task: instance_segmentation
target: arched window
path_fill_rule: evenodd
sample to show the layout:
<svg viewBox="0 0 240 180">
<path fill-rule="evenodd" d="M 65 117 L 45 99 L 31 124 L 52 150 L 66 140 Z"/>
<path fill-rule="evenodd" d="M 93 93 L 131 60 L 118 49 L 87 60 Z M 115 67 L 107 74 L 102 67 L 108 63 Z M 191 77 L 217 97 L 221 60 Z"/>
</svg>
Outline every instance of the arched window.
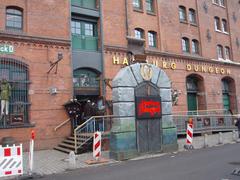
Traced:
<svg viewBox="0 0 240 180">
<path fill-rule="evenodd" d="M 6 122 L 0 121 L 0 126 L 5 127 L 17 125 L 21 125 L 29 123 L 28 116 L 28 112 L 29 106 L 28 97 L 29 77 L 28 66 L 24 63 L 21 62 L 14 59 L 6 58 L 0 58 L 0 78 L 1 82 L 6 81 L 10 86 L 11 91 L 9 99 L 9 107 L 8 111 L 9 116 L 7 118 Z"/>
<path fill-rule="evenodd" d="M 216 32 L 217 31 L 221 31 L 221 29 L 220 18 L 218 17 L 214 17 L 214 23 Z"/>
<path fill-rule="evenodd" d="M 196 19 L 196 11 L 193 9 L 189 9 L 189 22 L 193 24 L 197 24 Z"/>
<path fill-rule="evenodd" d="M 23 12 L 20 8 L 14 7 L 7 7 L 6 10 L 6 29 L 23 30 Z"/>
<path fill-rule="evenodd" d="M 223 19 L 222 20 L 222 28 L 223 32 L 228 32 L 228 25 L 227 20 Z"/>
<path fill-rule="evenodd" d="M 156 33 L 157 32 L 151 31 L 148 32 L 148 37 L 149 47 L 157 47 Z"/>
<path fill-rule="evenodd" d="M 190 52 L 189 39 L 185 37 L 183 37 L 182 40 L 182 51 L 187 53 L 191 53 Z"/>
<path fill-rule="evenodd" d="M 179 6 L 179 17 L 180 21 L 187 21 L 186 14 L 186 8 L 183 6 Z"/>
<path fill-rule="evenodd" d="M 190 113 L 194 113 L 198 110 L 205 110 L 206 108 L 205 94 L 204 81 L 202 77 L 196 74 L 192 74 L 188 76 L 187 75 L 186 81 L 187 97 L 188 111 L 193 111 Z"/>
<path fill-rule="evenodd" d="M 135 38 L 139 39 L 143 39 L 144 37 L 144 30 L 140 28 L 135 28 L 134 32 L 135 34 Z"/>
<path fill-rule="evenodd" d="M 223 59 L 224 58 L 223 55 L 223 47 L 221 45 L 217 45 L 217 55 L 218 59 Z"/>
<path fill-rule="evenodd" d="M 232 112 L 236 111 L 237 106 L 236 103 L 236 91 L 235 82 L 232 78 L 228 77 L 224 77 L 221 82 L 222 82 L 222 94 L 223 108 L 228 111 L 231 110 Z"/>
<path fill-rule="evenodd" d="M 197 54 L 199 54 L 199 42 L 198 41 L 194 39 L 193 41 L 192 39 L 192 53 Z"/>
</svg>

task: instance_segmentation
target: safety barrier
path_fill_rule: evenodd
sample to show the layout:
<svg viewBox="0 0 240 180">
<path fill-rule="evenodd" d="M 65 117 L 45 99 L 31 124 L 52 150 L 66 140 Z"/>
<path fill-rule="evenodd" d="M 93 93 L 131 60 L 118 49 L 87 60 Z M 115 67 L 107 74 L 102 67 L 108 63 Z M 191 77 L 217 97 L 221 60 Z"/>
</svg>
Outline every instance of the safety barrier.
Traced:
<svg viewBox="0 0 240 180">
<path fill-rule="evenodd" d="M 214 114 L 213 112 L 208 115 L 204 114 L 192 115 L 173 115 L 173 119 L 176 125 L 178 135 L 185 134 L 186 134 L 187 127 L 187 123 L 189 118 L 192 118 L 193 122 L 194 130 L 194 134 L 200 133 L 211 132 L 218 132 L 231 131 L 235 129 L 236 129 L 234 121 L 236 120 L 237 116 L 235 115 L 226 114 L 216 113 Z"/>
<path fill-rule="evenodd" d="M 94 160 L 99 160 L 99 159 L 101 155 L 101 132 L 98 131 L 94 133 L 93 149 L 93 157 L 96 159 Z"/>
<path fill-rule="evenodd" d="M 22 148 L 22 144 L 18 145 L 20 146 L 16 146 L 14 145 L 10 147 L 4 147 L 0 146 L 0 177 L 12 176 L 17 175 L 22 175 L 23 173 L 23 157 Z"/>
</svg>

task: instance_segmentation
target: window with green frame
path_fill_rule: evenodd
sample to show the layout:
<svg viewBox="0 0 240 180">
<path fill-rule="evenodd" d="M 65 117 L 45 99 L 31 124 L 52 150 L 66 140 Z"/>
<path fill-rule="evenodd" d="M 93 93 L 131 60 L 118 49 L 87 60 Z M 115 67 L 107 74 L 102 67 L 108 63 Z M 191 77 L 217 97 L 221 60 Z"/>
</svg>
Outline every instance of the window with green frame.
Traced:
<svg viewBox="0 0 240 180">
<path fill-rule="evenodd" d="M 156 36 L 156 32 L 150 31 L 148 33 L 148 41 L 149 47 L 155 47 L 156 48 L 157 47 Z"/>
<path fill-rule="evenodd" d="M 146 10 L 149 12 L 154 12 L 154 1 L 152 0 L 146 0 Z"/>
<path fill-rule="evenodd" d="M 90 22 L 78 20 L 73 19 L 71 23 L 72 41 L 72 47 L 73 49 L 86 50 L 97 51 L 98 49 L 98 41 L 97 28 L 97 24 L 93 22 Z"/>
<path fill-rule="evenodd" d="M 96 0 L 71 0 L 71 4 L 75 6 L 84 7 L 82 8 L 96 9 Z"/>
</svg>

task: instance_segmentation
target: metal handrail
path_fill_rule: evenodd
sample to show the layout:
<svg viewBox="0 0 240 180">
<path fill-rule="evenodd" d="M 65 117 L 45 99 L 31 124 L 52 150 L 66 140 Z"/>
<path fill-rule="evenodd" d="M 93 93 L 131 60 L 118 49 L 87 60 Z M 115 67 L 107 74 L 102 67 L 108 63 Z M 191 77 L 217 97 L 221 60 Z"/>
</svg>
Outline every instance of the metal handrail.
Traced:
<svg viewBox="0 0 240 180">
<path fill-rule="evenodd" d="M 82 145 L 90 139 L 93 137 L 90 137 L 83 142 L 80 146 L 78 146 L 77 139 L 77 132 L 84 128 L 90 123 L 94 120 L 94 126 L 95 124 L 96 119 L 103 118 L 102 120 L 104 124 L 104 119 L 107 118 L 111 118 L 116 117 L 118 116 L 110 115 L 106 115 L 104 116 L 93 116 L 86 120 L 85 122 L 74 129 L 74 139 L 75 153 L 77 153 L 78 148 L 82 146 Z M 95 129 L 95 126 L 94 127 Z"/>
<path fill-rule="evenodd" d="M 68 119 L 64 121 L 54 128 L 55 132 L 56 131 L 61 127 L 67 123 L 71 120 L 69 117 Z"/>
</svg>

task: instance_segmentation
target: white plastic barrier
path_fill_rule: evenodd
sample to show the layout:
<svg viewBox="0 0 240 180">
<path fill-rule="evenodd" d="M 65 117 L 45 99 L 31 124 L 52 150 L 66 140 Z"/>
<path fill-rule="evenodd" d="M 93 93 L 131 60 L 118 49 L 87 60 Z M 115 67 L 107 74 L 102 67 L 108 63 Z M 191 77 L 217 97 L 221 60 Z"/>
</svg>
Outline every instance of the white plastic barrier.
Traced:
<svg viewBox="0 0 240 180">
<path fill-rule="evenodd" d="M 10 147 L 4 147 L 0 146 L 0 177 L 12 176 L 17 175 L 22 175 L 23 173 L 23 157 L 22 148 L 22 144 L 18 145 L 20 146 L 16 146 L 14 145 Z"/>
</svg>

